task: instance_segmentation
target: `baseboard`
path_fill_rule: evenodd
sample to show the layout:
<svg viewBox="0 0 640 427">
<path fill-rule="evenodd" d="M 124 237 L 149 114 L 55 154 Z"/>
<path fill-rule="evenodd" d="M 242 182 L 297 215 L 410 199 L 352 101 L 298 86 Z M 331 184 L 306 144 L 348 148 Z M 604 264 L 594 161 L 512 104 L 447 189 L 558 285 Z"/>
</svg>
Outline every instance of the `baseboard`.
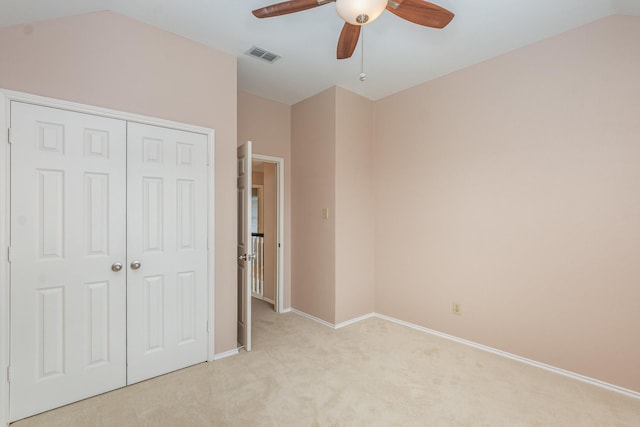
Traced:
<svg viewBox="0 0 640 427">
<path fill-rule="evenodd" d="M 356 318 L 335 324 L 328 322 L 317 317 L 296 309 L 292 307 L 290 310 L 298 315 L 314 321 L 319 323 L 332 329 L 338 329 L 343 328 L 346 326 L 352 325 L 361 321 L 375 316 L 375 313 L 369 313 Z"/>
<path fill-rule="evenodd" d="M 274 300 L 264 297 L 263 296 L 262 300 L 269 303 L 273 305 L 275 305 Z"/>
<path fill-rule="evenodd" d="M 596 379 L 562 369 L 557 367 L 533 360 L 487 346 L 437 331 L 415 324 L 377 313 L 373 313 L 375 317 L 401 325 L 432 335 L 488 352 L 539 368 L 567 377 L 637 399 L 640 399 L 640 392 L 635 391 L 628 389 Z"/>
<path fill-rule="evenodd" d="M 301 316 L 309 319 L 319 323 L 336 330 L 375 316 L 375 313 L 369 313 L 359 317 L 336 324 L 333 324 L 324 320 L 311 315 L 293 308 L 289 310 Z"/>
<path fill-rule="evenodd" d="M 334 329 L 339 329 L 350 325 L 367 319 L 373 317 L 375 317 L 375 313 L 372 312 L 353 319 L 342 322 L 335 325 L 334 324 Z"/>
<path fill-rule="evenodd" d="M 292 308 L 291 307 L 283 309 L 280 313 L 288 313 L 292 312 Z"/>
<path fill-rule="evenodd" d="M 570 378 L 602 388 L 640 400 L 640 392 L 635 391 L 576 373 L 520 356 L 497 349 L 471 341 L 434 330 L 415 324 L 377 313 L 370 313 L 335 325 L 329 322 L 293 308 L 287 310 L 335 330 L 358 322 L 369 318 L 374 317 L 411 328 L 422 332 L 452 341 L 500 356 L 504 357 L 539 368 Z"/>
<path fill-rule="evenodd" d="M 229 357 L 234 356 L 239 354 L 238 350 L 237 348 L 228 351 L 216 354 L 214 356 L 213 360 L 215 361 Z"/>
<path fill-rule="evenodd" d="M 289 309 L 294 313 L 298 315 L 319 323 L 332 329 L 335 329 L 335 325 L 331 323 L 319 318 L 293 308 Z"/>
</svg>

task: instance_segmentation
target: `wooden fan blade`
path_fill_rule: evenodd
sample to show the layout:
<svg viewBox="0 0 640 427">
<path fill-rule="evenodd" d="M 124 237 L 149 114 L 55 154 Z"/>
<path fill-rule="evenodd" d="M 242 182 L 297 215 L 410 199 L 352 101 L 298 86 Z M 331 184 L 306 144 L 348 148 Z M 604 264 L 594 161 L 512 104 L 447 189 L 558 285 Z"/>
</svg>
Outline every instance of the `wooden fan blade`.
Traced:
<svg viewBox="0 0 640 427">
<path fill-rule="evenodd" d="M 345 22 L 345 23 L 341 32 L 337 47 L 337 59 L 346 59 L 351 57 L 356 47 L 359 37 L 361 29 L 361 26 L 355 25 L 350 24 Z"/>
<path fill-rule="evenodd" d="M 334 1 L 336 0 L 291 0 L 263 7 L 252 11 L 253 15 L 259 18 L 264 18 L 278 16 L 297 12 L 317 7 Z"/>
<path fill-rule="evenodd" d="M 454 17 L 453 13 L 441 7 L 423 0 L 389 0 L 386 9 L 396 15 L 404 19 L 417 24 L 429 27 L 438 28 L 444 28 Z"/>
</svg>

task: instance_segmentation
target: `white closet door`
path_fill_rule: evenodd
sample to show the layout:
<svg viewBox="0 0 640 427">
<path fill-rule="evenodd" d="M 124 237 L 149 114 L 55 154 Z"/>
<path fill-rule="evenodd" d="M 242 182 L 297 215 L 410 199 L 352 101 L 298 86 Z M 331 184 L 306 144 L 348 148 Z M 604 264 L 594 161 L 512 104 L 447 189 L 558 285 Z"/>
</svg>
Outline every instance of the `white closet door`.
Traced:
<svg viewBox="0 0 640 427">
<path fill-rule="evenodd" d="M 205 135 L 133 123 L 128 123 L 128 290 L 127 325 L 128 383 L 133 383 L 174 370 L 205 361 L 207 356 L 207 255 L 207 139 Z"/>
<path fill-rule="evenodd" d="M 15 420 L 126 385 L 125 344 L 126 270 L 112 271 L 112 265 L 125 262 L 126 156 L 126 122 L 21 103 L 11 102 L 11 126 L 13 138 L 11 149 L 11 343 L 10 419 Z"/>
</svg>

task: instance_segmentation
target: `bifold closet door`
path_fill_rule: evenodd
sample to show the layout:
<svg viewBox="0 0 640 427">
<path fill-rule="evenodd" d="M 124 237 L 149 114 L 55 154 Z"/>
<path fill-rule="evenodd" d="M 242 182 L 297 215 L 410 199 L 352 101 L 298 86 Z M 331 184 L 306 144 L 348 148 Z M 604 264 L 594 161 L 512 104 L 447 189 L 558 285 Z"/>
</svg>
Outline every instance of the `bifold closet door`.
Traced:
<svg viewBox="0 0 640 427">
<path fill-rule="evenodd" d="M 16 420 L 126 385 L 126 252 L 126 122 L 112 119 L 16 102 L 11 102 L 11 339 L 10 418 Z"/>
<path fill-rule="evenodd" d="M 17 102 L 11 102 L 11 302 L 10 417 L 12 421 L 207 360 L 208 237 L 208 140 L 204 135 Z"/>
<path fill-rule="evenodd" d="M 127 328 L 128 380 L 129 384 L 204 361 L 207 357 L 207 311 L 208 289 L 207 248 L 208 176 L 206 135 L 134 123 L 128 123 L 128 217 L 127 221 L 128 249 L 128 289 Z"/>
</svg>

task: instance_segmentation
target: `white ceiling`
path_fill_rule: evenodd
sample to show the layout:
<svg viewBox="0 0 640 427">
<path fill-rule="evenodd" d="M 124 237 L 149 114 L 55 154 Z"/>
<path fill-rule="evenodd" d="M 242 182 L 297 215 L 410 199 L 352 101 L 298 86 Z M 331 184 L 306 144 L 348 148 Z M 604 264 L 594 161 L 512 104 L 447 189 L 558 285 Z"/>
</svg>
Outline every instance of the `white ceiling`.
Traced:
<svg viewBox="0 0 640 427">
<path fill-rule="evenodd" d="M 238 88 L 251 93 L 288 104 L 293 104 L 333 85 L 340 86 L 374 100 L 501 54 L 612 14 L 640 15 L 640 0 L 438 0 L 434 2 L 456 14 L 455 18 L 445 29 L 439 30 L 419 26 L 403 20 L 386 11 L 377 20 L 364 27 L 366 81 L 360 82 L 361 55 L 360 43 L 351 59 L 337 61 L 336 46 L 343 22 L 336 13 L 334 2 L 310 10 L 274 18 L 258 19 L 251 14 L 252 10 L 279 1 L 259 0 L 1 0 L 0 5 L 0 27 L 101 10 L 110 10 L 175 33 L 236 56 L 238 60 Z M 272 65 L 243 54 L 253 45 L 272 51 L 283 57 Z"/>
</svg>

